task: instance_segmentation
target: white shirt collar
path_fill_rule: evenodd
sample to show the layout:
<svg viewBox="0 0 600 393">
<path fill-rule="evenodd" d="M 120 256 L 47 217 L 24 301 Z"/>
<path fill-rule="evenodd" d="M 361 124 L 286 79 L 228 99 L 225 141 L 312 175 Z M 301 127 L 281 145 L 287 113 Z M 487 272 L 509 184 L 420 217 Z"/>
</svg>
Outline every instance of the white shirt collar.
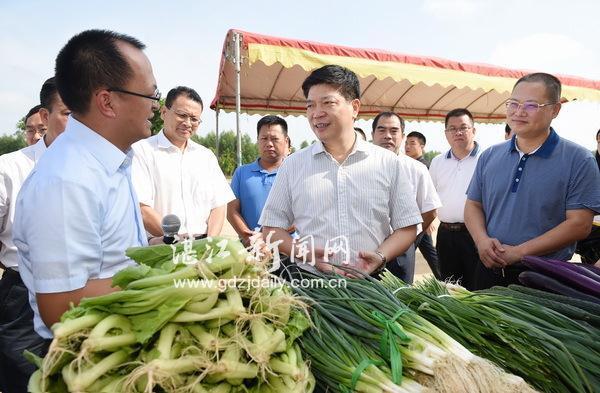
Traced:
<svg viewBox="0 0 600 393">
<path fill-rule="evenodd" d="M 157 140 L 157 144 L 159 148 L 168 149 L 175 149 L 180 152 L 180 149 L 171 142 L 166 136 L 163 128 L 156 136 Z M 190 138 L 187 142 L 186 147 L 184 151 L 190 150 L 190 152 L 198 148 L 197 144 Z"/>
</svg>

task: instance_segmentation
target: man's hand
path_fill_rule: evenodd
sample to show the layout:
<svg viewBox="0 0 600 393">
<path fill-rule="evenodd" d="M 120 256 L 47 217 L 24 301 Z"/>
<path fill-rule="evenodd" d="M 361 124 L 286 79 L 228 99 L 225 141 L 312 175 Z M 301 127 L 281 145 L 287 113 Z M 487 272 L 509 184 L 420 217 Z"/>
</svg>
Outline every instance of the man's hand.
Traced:
<svg viewBox="0 0 600 393">
<path fill-rule="evenodd" d="M 505 250 L 502 254 L 501 257 L 507 265 L 511 265 L 520 261 L 524 255 L 523 254 L 519 246 L 513 246 L 502 244 L 501 247 Z"/>
<path fill-rule="evenodd" d="M 506 250 L 502 245 L 497 239 L 487 237 L 479 241 L 476 245 L 480 259 L 484 265 L 488 268 L 501 268 L 507 265 L 503 258 L 503 254 Z"/>
<path fill-rule="evenodd" d="M 298 248 L 296 255 L 293 257 L 297 260 L 306 260 L 307 263 L 314 262 L 315 264 L 322 263 L 327 263 L 329 262 L 329 258 L 325 256 L 325 250 L 322 248 L 315 248 L 314 251 L 315 260 L 313 261 L 310 260 L 311 254 L 309 253 L 305 256 L 299 253 L 302 251 Z M 329 251 L 328 256 L 332 255 L 331 251 L 330 253 Z"/>
<path fill-rule="evenodd" d="M 594 266 L 598 267 L 599 269 L 600 267 L 600 258 L 595 264 Z"/>
<path fill-rule="evenodd" d="M 379 255 L 374 252 L 368 251 L 359 251 L 358 256 L 356 268 L 361 271 L 369 275 L 371 274 L 381 267 L 382 263 L 382 259 Z"/>
<path fill-rule="evenodd" d="M 425 233 L 431 236 L 436 229 L 437 231 L 437 226 L 438 226 L 436 222 L 434 221 L 426 228 Z"/>
<path fill-rule="evenodd" d="M 249 231 L 240 233 L 239 235 L 243 245 L 246 247 L 247 247 L 251 246 L 251 242 L 252 238 L 259 232 L 250 231 L 249 229 Z"/>
</svg>

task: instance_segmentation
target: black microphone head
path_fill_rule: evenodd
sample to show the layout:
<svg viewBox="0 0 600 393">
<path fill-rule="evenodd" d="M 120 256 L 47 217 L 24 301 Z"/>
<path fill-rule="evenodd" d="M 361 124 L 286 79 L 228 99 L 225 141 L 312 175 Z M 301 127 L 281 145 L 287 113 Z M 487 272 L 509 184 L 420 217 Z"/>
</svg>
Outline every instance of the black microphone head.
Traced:
<svg viewBox="0 0 600 393">
<path fill-rule="evenodd" d="M 181 226 L 181 221 L 177 216 L 173 214 L 168 215 L 164 216 L 161 222 L 161 226 L 165 237 L 167 236 L 171 237 L 177 234 Z"/>
</svg>

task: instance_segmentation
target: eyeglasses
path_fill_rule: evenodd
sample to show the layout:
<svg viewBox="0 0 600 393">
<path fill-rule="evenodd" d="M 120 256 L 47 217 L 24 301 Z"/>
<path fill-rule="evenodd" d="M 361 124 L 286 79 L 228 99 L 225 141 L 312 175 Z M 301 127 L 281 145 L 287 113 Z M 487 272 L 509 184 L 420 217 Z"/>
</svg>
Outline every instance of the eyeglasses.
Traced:
<svg viewBox="0 0 600 393">
<path fill-rule="evenodd" d="M 181 122 L 186 122 L 189 120 L 192 126 L 196 126 L 202 123 L 202 120 L 196 117 L 180 111 L 174 110 L 170 108 L 166 108 L 172 111 L 175 115 L 177 120 Z"/>
<path fill-rule="evenodd" d="M 37 127 L 39 128 L 31 127 L 27 127 L 26 130 L 26 134 L 31 135 L 40 134 L 38 135 L 43 135 L 46 133 L 47 129 L 46 127 Z"/>
<path fill-rule="evenodd" d="M 548 103 L 540 104 L 536 102 L 527 102 L 521 103 L 515 100 L 510 99 L 505 102 L 508 113 L 514 113 L 518 111 L 522 107 L 524 111 L 528 114 L 534 114 L 540 110 L 540 108 L 553 105 L 556 105 L 556 103 Z"/>
<path fill-rule="evenodd" d="M 450 134 L 455 134 L 460 131 L 460 132 L 465 133 L 474 127 L 464 125 L 458 128 L 454 127 L 450 127 L 446 129 L 445 128 L 445 132 L 452 133 Z"/>
<path fill-rule="evenodd" d="M 149 99 L 154 101 L 159 102 L 161 98 L 161 93 L 157 88 L 155 91 L 153 95 L 146 95 L 129 91 L 117 88 L 108 88 L 107 91 L 117 92 L 131 95 Z"/>
</svg>

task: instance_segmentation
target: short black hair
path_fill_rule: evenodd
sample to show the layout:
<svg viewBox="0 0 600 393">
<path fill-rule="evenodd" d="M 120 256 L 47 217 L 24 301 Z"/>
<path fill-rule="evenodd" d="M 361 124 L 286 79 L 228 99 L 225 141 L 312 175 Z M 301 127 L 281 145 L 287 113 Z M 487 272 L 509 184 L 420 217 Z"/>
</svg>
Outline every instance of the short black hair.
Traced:
<svg viewBox="0 0 600 393">
<path fill-rule="evenodd" d="M 38 104 L 30 109 L 26 115 L 24 119 L 24 123 L 25 122 L 29 119 L 28 118 L 37 113 L 38 113 L 42 106 Z"/>
<path fill-rule="evenodd" d="M 60 51 L 56 59 L 55 72 L 56 82 L 59 94 L 66 106 L 76 113 L 86 113 L 89 109 L 91 95 L 99 88 L 122 88 L 132 76 L 134 71 L 117 46 L 118 41 L 127 43 L 142 51 L 146 46 L 134 37 L 107 30 L 99 30 L 95 29 L 84 31 L 72 37 Z"/>
<path fill-rule="evenodd" d="M 375 131 L 380 118 L 385 117 L 385 118 L 390 117 L 395 117 L 399 119 L 400 125 L 401 133 L 404 133 L 405 126 L 405 122 L 403 118 L 401 116 L 394 112 L 388 111 L 383 111 L 385 112 L 380 112 L 374 119 L 372 123 L 372 128 L 373 132 Z"/>
<path fill-rule="evenodd" d="M 354 130 L 362 136 L 362 137 L 365 141 L 367 140 L 366 135 L 362 129 L 363 128 L 358 127 L 354 127 Z"/>
<path fill-rule="evenodd" d="M 50 112 L 52 112 L 52 108 L 56 101 L 55 99 L 58 97 L 58 92 L 55 77 L 51 77 L 45 81 L 41 88 L 40 93 L 40 101 L 41 107 L 45 108 Z"/>
<path fill-rule="evenodd" d="M 327 65 L 312 71 L 310 75 L 305 79 L 302 85 L 302 88 L 305 98 L 308 98 L 308 93 L 311 87 L 321 84 L 326 84 L 335 87 L 345 99 L 349 101 L 360 98 L 360 83 L 355 73 L 347 68 L 337 65 Z"/>
<path fill-rule="evenodd" d="M 547 96 L 551 103 L 559 103 L 561 96 L 561 84 L 560 80 L 551 74 L 539 72 L 526 75 L 520 78 L 514 85 L 513 90 L 520 83 L 526 82 L 533 83 L 543 83 L 546 89 Z"/>
<path fill-rule="evenodd" d="M 264 126 L 277 125 L 281 126 L 284 135 L 288 138 L 288 126 L 286 121 L 282 118 L 278 116 L 272 115 L 268 115 L 263 117 L 258 121 L 257 126 L 257 139 L 259 134 L 262 127 Z"/>
<path fill-rule="evenodd" d="M 510 134 L 512 130 L 511 128 L 507 123 L 505 126 L 505 135 L 509 135 Z"/>
<path fill-rule="evenodd" d="M 169 91 L 165 100 L 165 105 L 167 108 L 171 108 L 172 104 L 178 97 L 183 95 L 195 102 L 199 103 L 203 109 L 204 107 L 202 100 L 198 93 L 194 89 L 184 86 L 177 86 Z"/>
<path fill-rule="evenodd" d="M 424 147 L 426 144 L 426 137 L 421 133 L 417 131 L 411 131 L 407 136 L 407 138 L 412 137 L 416 137 Z"/>
<path fill-rule="evenodd" d="M 599 135 L 600 137 L 600 129 L 599 129 L 596 135 L 596 138 L 597 140 Z"/>
<path fill-rule="evenodd" d="M 448 112 L 445 118 L 445 127 L 447 127 L 447 125 L 449 118 L 454 117 L 460 117 L 465 115 L 468 116 L 471 121 L 472 125 L 474 124 L 474 120 L 473 116 L 469 110 L 464 108 L 457 108 Z"/>
</svg>

